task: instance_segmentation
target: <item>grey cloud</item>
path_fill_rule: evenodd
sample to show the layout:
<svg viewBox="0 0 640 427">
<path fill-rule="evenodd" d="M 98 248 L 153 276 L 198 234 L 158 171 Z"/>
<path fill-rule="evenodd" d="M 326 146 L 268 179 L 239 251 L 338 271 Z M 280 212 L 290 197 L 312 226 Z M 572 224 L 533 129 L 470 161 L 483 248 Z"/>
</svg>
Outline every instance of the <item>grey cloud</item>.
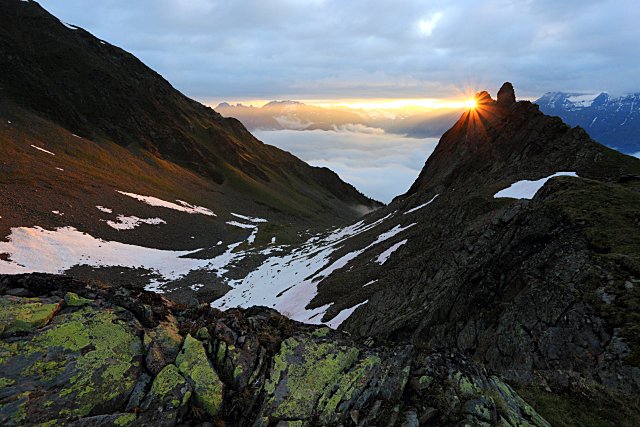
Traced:
<svg viewBox="0 0 640 427">
<path fill-rule="evenodd" d="M 636 30 L 640 15 L 640 4 L 635 0 L 500 0 L 478 1 L 410 0 L 403 1 L 327 0 L 302 1 L 290 0 L 157 0 L 88 2 L 83 0 L 42 0 L 42 4 L 64 20 L 86 28 L 100 37 L 131 51 L 189 95 L 201 99 L 264 98 L 298 98 L 435 97 L 455 95 L 455 89 L 469 85 L 494 91 L 504 79 L 513 81 L 522 96 L 536 96 L 548 90 L 608 90 L 614 93 L 638 90 L 636 78 L 640 69 L 640 33 Z M 434 23 L 432 31 L 420 32 L 420 20 Z"/>
</svg>

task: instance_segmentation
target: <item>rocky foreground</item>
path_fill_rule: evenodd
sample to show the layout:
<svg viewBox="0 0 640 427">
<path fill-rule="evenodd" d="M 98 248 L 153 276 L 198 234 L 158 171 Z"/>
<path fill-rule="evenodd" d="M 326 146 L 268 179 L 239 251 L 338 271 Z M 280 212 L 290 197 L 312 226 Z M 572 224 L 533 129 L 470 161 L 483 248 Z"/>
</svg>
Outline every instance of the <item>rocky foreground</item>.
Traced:
<svg viewBox="0 0 640 427">
<path fill-rule="evenodd" d="M 418 351 L 412 346 L 383 347 L 369 341 L 357 342 L 344 333 L 294 322 L 265 307 L 222 312 L 205 305 L 188 307 L 176 305 L 158 295 L 138 290 L 114 289 L 57 275 L 1 276 L 0 282 L 0 424 L 5 425 L 230 425 L 279 426 L 336 425 L 380 426 L 455 425 L 550 425 L 504 381 L 457 354 Z"/>
</svg>

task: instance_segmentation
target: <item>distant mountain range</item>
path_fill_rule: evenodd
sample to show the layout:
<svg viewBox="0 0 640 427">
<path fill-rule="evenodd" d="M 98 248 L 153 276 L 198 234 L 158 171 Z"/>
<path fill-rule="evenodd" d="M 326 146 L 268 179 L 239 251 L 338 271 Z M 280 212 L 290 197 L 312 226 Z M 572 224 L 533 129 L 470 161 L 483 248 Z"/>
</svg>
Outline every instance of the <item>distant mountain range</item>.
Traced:
<svg viewBox="0 0 640 427">
<path fill-rule="evenodd" d="M 617 97 L 613 97 L 606 93 L 587 94 L 581 93 L 550 92 L 544 95 L 536 101 L 542 111 L 546 114 L 559 116 L 570 125 L 583 127 L 595 140 L 625 153 L 635 154 L 640 152 L 640 93 L 629 94 Z"/>
<path fill-rule="evenodd" d="M 232 105 L 225 102 L 219 104 L 215 109 L 219 113 L 224 116 L 237 118 L 250 130 L 280 130 L 284 129 L 299 130 L 357 130 L 371 132 L 382 130 L 387 133 L 403 135 L 419 138 L 439 137 L 456 122 L 464 110 L 458 109 L 441 109 L 428 111 L 422 108 L 382 109 L 365 110 L 346 107 L 322 107 L 310 105 L 295 101 L 272 101 L 261 107 L 248 106 L 241 104 Z"/>
</svg>

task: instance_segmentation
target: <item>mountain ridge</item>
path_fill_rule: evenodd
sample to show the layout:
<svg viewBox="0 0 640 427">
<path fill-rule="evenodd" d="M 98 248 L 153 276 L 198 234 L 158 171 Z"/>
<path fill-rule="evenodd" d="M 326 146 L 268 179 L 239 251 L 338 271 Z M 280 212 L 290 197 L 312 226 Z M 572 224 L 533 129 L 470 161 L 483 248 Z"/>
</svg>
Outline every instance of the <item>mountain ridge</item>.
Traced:
<svg viewBox="0 0 640 427">
<path fill-rule="evenodd" d="M 74 134 L 94 140 L 108 140 L 133 150 L 142 149 L 204 175 L 220 185 L 241 173 L 260 184 L 277 185 L 275 181 L 288 179 L 290 175 L 305 180 L 312 178 L 334 183 L 338 181 L 325 170 L 312 168 L 288 153 L 260 142 L 235 119 L 225 119 L 213 110 L 188 98 L 176 90 L 163 78 L 132 55 L 100 40 L 80 28 L 70 29 L 35 3 L 10 0 L 2 3 L 2 57 L 0 83 L 5 98 L 11 99 L 23 107 L 34 111 L 70 130 Z M 327 189 L 334 196 L 360 204 L 378 206 L 347 185 Z M 281 184 L 279 190 L 286 190 Z"/>
<path fill-rule="evenodd" d="M 573 126 L 581 126 L 595 139 L 604 144 L 628 154 L 635 154 L 640 152 L 640 140 L 638 136 L 640 128 L 640 93 L 631 93 L 614 97 L 604 92 L 591 94 L 579 93 L 550 92 L 545 94 L 535 102 L 540 105 L 541 110 L 547 114 L 559 116 L 565 121 Z"/>
</svg>

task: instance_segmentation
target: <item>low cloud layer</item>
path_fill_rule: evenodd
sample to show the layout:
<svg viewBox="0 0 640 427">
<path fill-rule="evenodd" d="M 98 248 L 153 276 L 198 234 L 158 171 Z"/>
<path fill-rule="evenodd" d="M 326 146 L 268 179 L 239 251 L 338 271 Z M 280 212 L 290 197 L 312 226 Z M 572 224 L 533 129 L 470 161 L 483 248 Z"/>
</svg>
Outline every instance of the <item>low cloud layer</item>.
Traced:
<svg viewBox="0 0 640 427">
<path fill-rule="evenodd" d="M 107 0 L 96 2 L 81 0 L 41 0 L 42 5 L 67 22 L 84 27 L 98 36 L 131 51 L 188 95 L 201 100 L 274 99 L 452 97 L 463 88 L 496 90 L 504 80 L 514 81 L 520 96 L 537 96 L 550 90 L 592 91 L 607 90 L 615 93 L 639 90 L 640 58 L 640 3 L 636 0 L 498 0 L 481 1 L 409 0 L 400 2 L 389 0 L 233 0 Z"/>
<path fill-rule="evenodd" d="M 280 131 L 257 131 L 253 133 L 262 141 L 288 151 L 315 166 L 325 166 L 333 170 L 344 180 L 350 183 L 366 195 L 386 203 L 396 196 L 405 193 L 417 177 L 428 157 L 436 146 L 438 140 L 434 138 L 418 139 L 386 134 L 370 129 L 354 131 L 344 129 L 337 131 L 325 131 L 321 130 L 309 131 L 284 130 Z"/>
</svg>

